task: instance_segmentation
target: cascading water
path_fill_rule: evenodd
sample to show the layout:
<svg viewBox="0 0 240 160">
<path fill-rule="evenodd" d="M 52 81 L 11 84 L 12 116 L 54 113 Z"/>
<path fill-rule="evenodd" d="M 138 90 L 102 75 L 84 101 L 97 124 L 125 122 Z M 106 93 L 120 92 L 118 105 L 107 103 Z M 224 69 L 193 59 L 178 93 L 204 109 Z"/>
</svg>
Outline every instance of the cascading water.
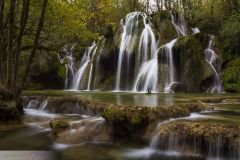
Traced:
<svg viewBox="0 0 240 160">
<path fill-rule="evenodd" d="M 174 63 L 173 48 L 174 44 L 176 43 L 177 39 L 175 39 L 171 41 L 164 46 L 164 51 L 166 59 L 167 57 L 168 67 L 168 75 L 165 84 L 164 92 L 167 93 L 171 92 L 171 87 L 175 82 L 176 84 L 176 79 Z M 180 14 L 177 15 L 177 14 L 171 12 L 171 21 L 173 25 L 174 26 L 176 31 L 177 31 L 179 36 L 185 36 L 188 34 L 187 25 L 185 20 L 184 15 Z"/>
<path fill-rule="evenodd" d="M 165 93 L 169 93 L 171 90 L 171 88 L 172 84 L 176 82 L 175 71 L 174 63 L 173 58 L 173 51 L 172 49 L 177 40 L 178 39 L 175 39 L 165 45 L 164 50 L 164 52 L 167 58 L 168 64 L 168 71 L 169 69 L 168 73 L 168 75 L 169 73 L 167 82 L 165 82 L 165 86 L 164 91 Z"/>
<path fill-rule="evenodd" d="M 131 12 L 133 13 L 129 13 L 126 17 L 124 25 L 122 20 L 122 27 L 123 31 L 121 35 L 121 41 L 119 50 L 118 65 L 117 70 L 116 83 L 115 90 L 117 90 L 117 91 L 121 89 L 120 87 L 122 78 L 123 65 L 125 64 L 129 65 L 125 68 L 124 72 L 130 73 L 129 72 L 130 68 L 129 67 L 130 64 L 129 63 L 131 51 L 131 47 L 133 47 L 135 40 L 134 40 L 137 35 L 138 27 L 138 20 L 140 13 L 138 12 Z M 128 62 L 125 62 L 126 61 Z"/>
<path fill-rule="evenodd" d="M 47 100 L 44 100 L 39 107 L 39 110 L 44 111 L 46 109 L 48 102 Z"/>
<path fill-rule="evenodd" d="M 136 74 L 137 76 L 135 79 L 134 88 L 133 86 L 133 91 L 146 91 L 149 89 L 154 90 L 152 91 L 157 91 L 158 73 L 158 64 L 157 49 L 157 45 L 156 41 L 155 36 L 147 18 L 147 16 L 143 15 L 144 25 L 144 29 L 142 33 L 140 38 L 138 55 L 136 57 L 136 63 L 137 61 L 135 68 L 138 74 Z M 151 42 L 151 46 L 149 48 L 149 42 Z M 141 67 L 140 68 L 140 69 L 137 68 Z M 150 53 L 149 51 L 150 48 Z"/>
<path fill-rule="evenodd" d="M 74 61 L 73 55 L 72 53 L 74 52 L 72 52 L 76 45 L 76 43 L 70 48 L 68 45 L 64 46 L 63 51 L 64 55 L 65 54 L 63 58 L 59 57 L 61 63 L 63 64 L 65 59 L 67 60 L 67 63 L 65 65 L 66 74 L 65 78 L 66 76 L 65 81 L 65 89 L 68 89 L 69 87 L 69 85 L 75 74 Z"/>
<path fill-rule="evenodd" d="M 84 86 L 80 83 L 82 83 L 83 79 L 87 73 L 89 76 L 88 81 L 87 85 L 88 83 L 87 89 L 90 89 L 90 87 L 92 79 L 92 69 L 93 61 L 96 51 L 96 44 L 94 41 L 90 48 L 89 46 L 85 53 L 83 57 L 82 58 L 79 69 L 75 75 L 73 80 L 71 89 L 73 90 L 84 89 Z M 90 73 L 87 72 L 87 69 L 90 63 L 91 67 L 90 65 Z M 85 88 L 86 90 L 86 87 Z"/>
<path fill-rule="evenodd" d="M 208 89 L 208 92 L 214 93 L 215 92 L 220 93 L 222 90 L 221 81 L 219 75 L 217 71 L 218 70 L 218 66 L 217 62 L 218 56 L 213 49 L 213 44 L 214 36 L 212 35 L 210 35 L 209 43 L 207 48 L 204 52 L 204 55 L 207 62 L 210 66 L 214 72 L 215 75 L 214 80 L 213 86 Z"/>
<path fill-rule="evenodd" d="M 179 36 L 181 35 L 182 36 L 186 36 L 188 33 L 187 25 L 183 14 L 180 14 L 176 15 L 176 14 L 171 12 L 171 19 L 172 23 L 174 26 L 176 30 L 177 31 Z"/>
<path fill-rule="evenodd" d="M 97 47 L 95 47 L 92 54 L 91 63 L 90 61 L 91 65 L 90 63 L 91 67 L 90 65 L 90 71 L 88 81 L 87 91 L 88 90 L 92 89 L 91 88 L 92 81 L 93 77 L 92 79 L 93 71 L 94 63 L 93 62 L 97 49 Z"/>
<path fill-rule="evenodd" d="M 200 32 L 199 28 L 192 28 L 192 32 L 194 32 L 191 34 L 195 34 L 200 33 Z"/>
</svg>

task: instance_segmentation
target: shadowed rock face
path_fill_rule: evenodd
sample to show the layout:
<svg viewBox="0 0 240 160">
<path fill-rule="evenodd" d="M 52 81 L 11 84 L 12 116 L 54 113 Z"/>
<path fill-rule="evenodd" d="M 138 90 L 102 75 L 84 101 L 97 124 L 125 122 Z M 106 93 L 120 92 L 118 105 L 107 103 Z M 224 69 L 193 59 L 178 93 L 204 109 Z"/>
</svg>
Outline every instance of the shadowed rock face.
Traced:
<svg viewBox="0 0 240 160">
<path fill-rule="evenodd" d="M 205 49 L 199 40 L 195 38 L 196 34 L 195 36 L 190 36 L 180 37 L 177 41 L 173 49 L 174 50 L 175 58 L 175 62 L 177 70 L 177 76 L 180 82 L 184 84 L 186 84 L 186 88 L 187 92 L 198 92 L 202 91 L 200 86 L 205 84 L 201 83 L 208 78 L 214 75 L 213 71 L 211 69 L 205 60 L 204 55 L 204 49 Z M 212 82 L 209 83 L 212 84 Z"/>
<path fill-rule="evenodd" d="M 209 156 L 225 156 L 233 158 L 239 157 L 240 141 L 240 127 L 235 125 L 225 125 L 206 123 L 195 122 L 183 121 L 173 122 L 164 124 L 156 131 L 158 139 L 157 147 L 166 150 L 174 150 L 182 152 L 186 152 L 199 153 L 209 154 Z"/>
</svg>

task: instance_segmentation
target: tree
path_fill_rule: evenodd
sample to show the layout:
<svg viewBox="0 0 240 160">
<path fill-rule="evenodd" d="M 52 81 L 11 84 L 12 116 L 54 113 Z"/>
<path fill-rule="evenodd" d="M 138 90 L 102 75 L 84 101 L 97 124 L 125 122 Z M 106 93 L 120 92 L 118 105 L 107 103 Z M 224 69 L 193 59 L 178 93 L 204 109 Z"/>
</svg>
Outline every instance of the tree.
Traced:
<svg viewBox="0 0 240 160">
<path fill-rule="evenodd" d="M 37 30 L 35 36 L 34 44 L 32 48 L 31 54 L 29 56 L 29 60 L 27 64 L 26 70 L 21 84 L 20 91 L 16 84 L 17 82 L 18 73 L 22 41 L 28 19 L 30 4 L 30 0 L 24 0 L 23 2 L 16 0 L 11 0 L 8 2 L 1 0 L 0 5 L 1 10 L 0 11 L 0 64 L 1 68 L 0 71 L 1 75 L 0 82 L 0 86 L 6 86 L 4 87 L 16 94 L 16 98 L 18 97 L 25 84 L 26 78 L 30 69 L 31 64 L 37 48 L 38 48 L 38 44 L 41 32 L 43 27 L 44 21 L 47 5 L 48 0 L 43 0 L 42 6 L 41 13 Z M 20 16 L 18 10 L 21 6 L 21 12 Z M 19 22 L 15 21 L 20 17 L 20 21 Z M 19 23 L 19 27 L 16 27 L 17 23 Z M 4 9 L 8 6 L 8 10 Z"/>
</svg>

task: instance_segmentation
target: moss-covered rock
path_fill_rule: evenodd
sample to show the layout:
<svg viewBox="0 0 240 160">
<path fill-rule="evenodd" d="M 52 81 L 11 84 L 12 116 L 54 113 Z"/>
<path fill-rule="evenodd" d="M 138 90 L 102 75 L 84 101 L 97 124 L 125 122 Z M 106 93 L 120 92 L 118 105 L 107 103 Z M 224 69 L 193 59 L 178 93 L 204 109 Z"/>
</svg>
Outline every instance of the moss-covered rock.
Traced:
<svg viewBox="0 0 240 160">
<path fill-rule="evenodd" d="M 126 129 L 131 133 L 137 128 L 146 126 L 148 123 L 148 115 L 150 111 L 150 108 L 148 107 L 142 107 L 126 106 L 122 107 L 124 106 L 109 105 L 107 109 L 102 113 L 102 117 L 106 119 L 113 127 L 122 127 Z"/>
<path fill-rule="evenodd" d="M 223 80 L 224 90 L 228 92 L 240 92 L 240 58 L 236 58 L 236 59 L 228 63 L 224 71 L 223 78 Z"/>
<path fill-rule="evenodd" d="M 184 117 L 189 116 L 191 112 L 198 112 L 209 108 L 199 103 L 195 103 L 197 104 L 189 104 L 173 106 L 163 107 L 147 107 L 131 106 L 127 106 L 109 105 L 102 114 L 102 117 L 108 121 L 113 127 L 114 128 L 113 130 L 114 134 L 121 134 L 119 130 L 124 131 L 130 135 L 134 135 L 137 130 L 145 128 L 149 123 L 153 123 L 160 120 L 165 120 L 171 118 Z"/>
<path fill-rule="evenodd" d="M 69 127 L 69 123 L 67 119 L 55 119 L 51 121 L 50 122 L 50 126 L 52 130 L 52 135 L 54 139 L 58 137 L 58 134 L 65 130 Z"/>
<path fill-rule="evenodd" d="M 213 76 L 215 74 L 214 73 L 211 69 L 211 68 L 207 63 L 204 57 L 204 49 L 201 43 L 193 36 L 187 36 L 183 37 L 179 37 L 173 49 L 174 51 L 174 57 L 179 61 L 175 62 L 177 70 L 179 71 L 176 72 L 180 74 L 177 75 L 181 83 L 186 84 L 186 88 L 188 92 L 196 92 L 203 91 L 201 88 L 202 82 L 209 77 Z"/>
<path fill-rule="evenodd" d="M 106 142 L 110 141 L 111 138 L 109 125 L 107 124 L 103 118 L 97 117 L 90 117 L 86 118 L 80 117 L 66 117 L 62 118 L 58 118 L 51 121 L 50 124 L 52 131 L 52 138 L 53 138 L 55 142 L 59 143 L 70 144 L 80 144 L 86 142 L 92 141 L 97 142 Z"/>
<path fill-rule="evenodd" d="M 178 34 L 173 25 L 171 21 L 172 20 L 167 19 L 163 21 L 160 24 L 158 32 L 159 40 L 159 44 L 160 46 L 165 44 L 176 38 L 178 35 Z"/>
</svg>

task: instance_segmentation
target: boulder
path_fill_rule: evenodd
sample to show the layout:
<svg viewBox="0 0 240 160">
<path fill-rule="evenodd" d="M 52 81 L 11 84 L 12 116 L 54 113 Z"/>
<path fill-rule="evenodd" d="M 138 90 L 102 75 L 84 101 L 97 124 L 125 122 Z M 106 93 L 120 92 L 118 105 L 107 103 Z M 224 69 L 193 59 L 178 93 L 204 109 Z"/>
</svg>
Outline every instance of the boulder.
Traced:
<svg viewBox="0 0 240 160">
<path fill-rule="evenodd" d="M 186 85 L 185 84 L 176 82 L 177 83 L 173 83 L 170 88 L 171 91 L 175 93 L 182 93 L 186 92 Z"/>
</svg>

